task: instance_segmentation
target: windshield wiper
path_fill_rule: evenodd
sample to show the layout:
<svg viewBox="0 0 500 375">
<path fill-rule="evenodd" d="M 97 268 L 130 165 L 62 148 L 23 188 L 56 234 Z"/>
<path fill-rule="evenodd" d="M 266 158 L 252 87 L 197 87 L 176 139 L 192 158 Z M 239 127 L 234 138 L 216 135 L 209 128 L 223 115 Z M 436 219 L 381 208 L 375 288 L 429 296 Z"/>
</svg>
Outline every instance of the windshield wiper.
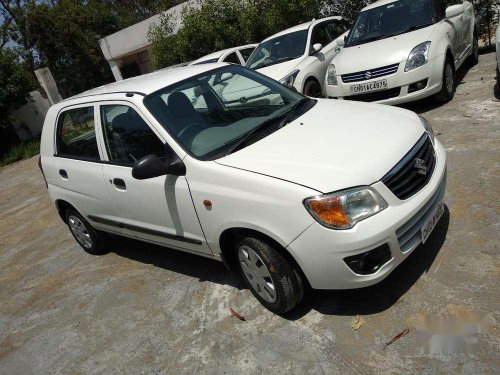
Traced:
<svg viewBox="0 0 500 375">
<path fill-rule="evenodd" d="M 303 98 L 296 103 L 287 111 L 277 116 L 267 120 L 263 122 L 259 125 L 242 136 L 242 138 L 229 148 L 225 155 L 226 156 L 231 154 L 246 146 L 256 133 L 266 129 L 270 126 L 275 124 L 279 121 L 278 129 L 279 129 L 287 125 L 299 107 L 301 107 L 304 103 L 309 102 L 310 99 L 306 98 Z"/>
<path fill-rule="evenodd" d="M 395 36 L 403 34 L 420 29 L 433 25 L 432 24 L 431 22 L 423 24 L 412 26 L 408 28 L 401 31 L 399 31 L 395 33 L 387 35 L 386 38 Z"/>
</svg>

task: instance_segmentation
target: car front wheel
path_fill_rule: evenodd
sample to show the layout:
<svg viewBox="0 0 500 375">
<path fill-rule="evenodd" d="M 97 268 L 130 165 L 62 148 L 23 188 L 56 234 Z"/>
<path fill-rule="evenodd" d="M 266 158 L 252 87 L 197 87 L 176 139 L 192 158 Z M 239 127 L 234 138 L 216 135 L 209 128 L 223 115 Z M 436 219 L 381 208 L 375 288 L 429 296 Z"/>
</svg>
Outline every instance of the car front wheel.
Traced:
<svg viewBox="0 0 500 375">
<path fill-rule="evenodd" d="M 304 87 L 304 95 L 315 98 L 320 98 L 323 96 L 322 93 L 322 89 L 319 83 L 314 79 L 309 79 L 311 80 L 307 81 Z"/>
<path fill-rule="evenodd" d="M 436 99 L 441 102 L 444 103 L 448 102 L 452 100 L 455 94 L 455 74 L 451 59 L 448 56 L 444 64 L 443 77 L 443 82 L 441 91 L 436 95 Z"/>
<path fill-rule="evenodd" d="M 283 256 L 272 246 L 267 241 L 253 237 L 245 237 L 236 243 L 236 249 L 238 257 L 238 263 L 243 277 L 254 296 L 259 300 L 261 304 L 269 310 L 277 314 L 283 314 L 297 306 L 302 300 L 304 289 L 301 277 L 295 266 Z"/>
</svg>

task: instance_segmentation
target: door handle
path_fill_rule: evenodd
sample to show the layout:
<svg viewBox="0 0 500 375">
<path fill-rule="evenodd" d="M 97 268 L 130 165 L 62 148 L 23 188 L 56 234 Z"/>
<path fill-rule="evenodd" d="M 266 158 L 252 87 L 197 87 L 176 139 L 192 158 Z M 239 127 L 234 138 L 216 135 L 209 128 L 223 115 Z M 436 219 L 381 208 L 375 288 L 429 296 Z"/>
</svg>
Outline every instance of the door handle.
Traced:
<svg viewBox="0 0 500 375">
<path fill-rule="evenodd" d="M 115 178 L 113 179 L 113 183 L 117 189 L 124 190 L 126 190 L 126 185 L 124 180 L 123 179 Z"/>
<path fill-rule="evenodd" d="M 66 171 L 67 170 L 61 169 L 59 171 L 60 176 L 64 178 L 64 179 L 68 179 L 68 175 Z"/>
</svg>

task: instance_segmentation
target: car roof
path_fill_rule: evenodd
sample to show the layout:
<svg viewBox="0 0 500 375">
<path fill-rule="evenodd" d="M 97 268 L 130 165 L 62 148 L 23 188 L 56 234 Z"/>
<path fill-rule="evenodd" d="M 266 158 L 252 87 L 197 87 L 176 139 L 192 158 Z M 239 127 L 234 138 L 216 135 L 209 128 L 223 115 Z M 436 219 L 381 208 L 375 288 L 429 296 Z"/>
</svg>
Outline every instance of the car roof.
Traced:
<svg viewBox="0 0 500 375">
<path fill-rule="evenodd" d="M 263 42 L 273 39 L 277 37 L 295 32 L 309 29 L 313 24 L 320 23 L 320 22 L 328 20 L 333 19 L 341 20 L 343 18 L 339 16 L 331 16 L 333 17 L 329 17 L 321 19 L 316 20 L 314 19 L 311 21 L 298 25 L 295 26 L 282 31 L 271 36 L 262 41 Z"/>
<path fill-rule="evenodd" d="M 102 86 L 81 93 L 72 97 L 66 99 L 62 102 L 66 102 L 85 97 L 117 93 L 138 93 L 148 95 L 163 88 L 197 75 L 210 71 L 217 68 L 230 65 L 226 63 L 213 63 L 207 64 L 179 67 L 167 68 L 151 73 L 127 79 Z"/>
<path fill-rule="evenodd" d="M 367 6 L 360 11 L 364 11 L 372 9 L 385 5 L 399 1 L 400 0 L 380 0 L 376 2 Z"/>
<path fill-rule="evenodd" d="M 231 52 L 246 48 L 254 48 L 258 45 L 256 44 L 248 44 L 250 45 L 245 45 L 231 48 L 218 51 L 212 53 L 204 56 L 190 63 L 193 64 L 214 59 L 218 59 L 223 55 L 226 53 L 231 53 Z"/>
</svg>

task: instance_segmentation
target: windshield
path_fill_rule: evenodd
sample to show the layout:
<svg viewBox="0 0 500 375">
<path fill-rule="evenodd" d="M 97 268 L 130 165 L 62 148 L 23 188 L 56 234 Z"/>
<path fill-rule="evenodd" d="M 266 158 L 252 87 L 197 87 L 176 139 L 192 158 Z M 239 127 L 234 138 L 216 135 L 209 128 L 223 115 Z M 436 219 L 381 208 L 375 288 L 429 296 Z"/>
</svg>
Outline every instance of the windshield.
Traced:
<svg viewBox="0 0 500 375">
<path fill-rule="evenodd" d="M 258 73 L 236 65 L 216 69 L 173 85 L 149 95 L 144 100 L 144 104 L 171 136 L 191 155 L 202 160 L 212 160 L 227 154 L 237 142 L 263 124 L 268 124 L 288 113 L 299 102 L 304 99 L 302 95 Z M 265 137 L 279 128 L 269 129 L 266 125 Z"/>
<path fill-rule="evenodd" d="M 299 31 L 287 34 L 271 39 L 260 44 L 248 60 L 246 66 L 251 69 L 257 69 L 294 59 L 304 55 L 306 49 L 308 30 Z"/>
<path fill-rule="evenodd" d="M 434 23 L 433 18 L 433 6 L 431 0 L 400 0 L 395 2 L 365 11 L 360 13 L 356 21 L 354 26 L 348 36 L 346 47 L 350 47 L 401 34 L 421 28 L 426 27 Z"/>
</svg>

